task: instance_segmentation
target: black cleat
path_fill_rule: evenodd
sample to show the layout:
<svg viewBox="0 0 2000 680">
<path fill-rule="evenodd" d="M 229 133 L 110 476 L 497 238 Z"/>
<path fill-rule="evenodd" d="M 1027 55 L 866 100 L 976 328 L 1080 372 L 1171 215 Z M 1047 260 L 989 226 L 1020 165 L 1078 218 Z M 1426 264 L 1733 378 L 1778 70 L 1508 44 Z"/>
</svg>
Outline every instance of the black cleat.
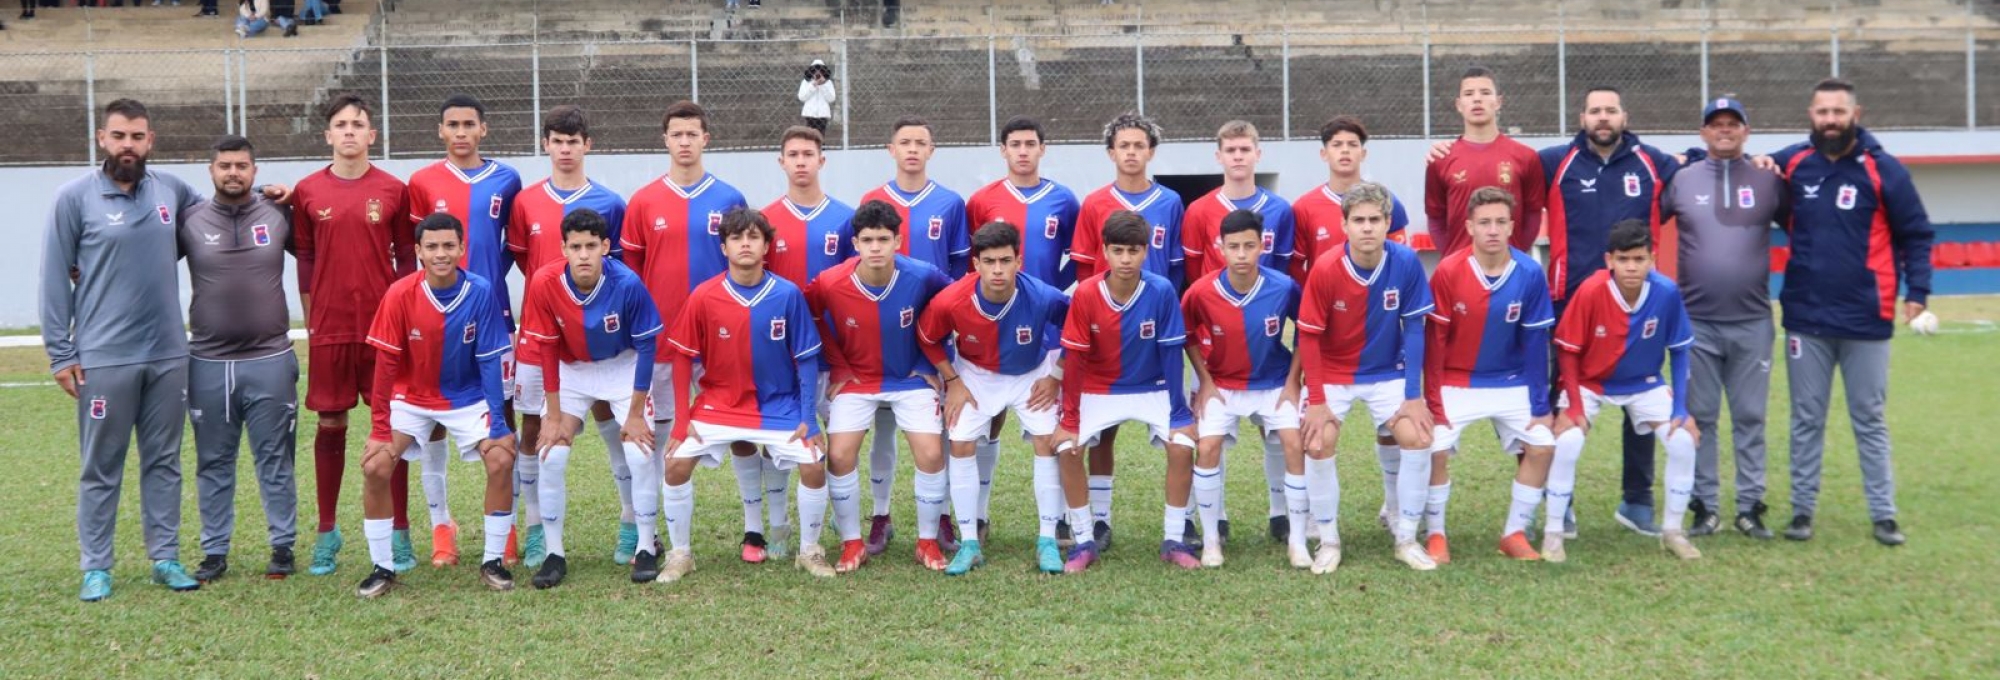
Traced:
<svg viewBox="0 0 2000 680">
<path fill-rule="evenodd" d="M 1059 548 L 1066 550 L 1074 545 L 1074 538 L 1067 519 L 1058 519 L 1056 530 L 1056 535 Z"/>
<path fill-rule="evenodd" d="M 1873 523 L 1873 536 L 1881 545 L 1893 547 L 1903 545 L 1906 541 L 1906 537 L 1899 529 L 1896 519 L 1891 518 L 1877 521 Z"/>
<path fill-rule="evenodd" d="M 1703 501 L 1697 499 L 1691 501 L 1688 509 L 1692 517 L 1687 534 L 1691 537 L 1706 536 L 1716 533 L 1719 529 L 1720 522 L 1719 515 L 1708 508 Z"/>
<path fill-rule="evenodd" d="M 1191 551 L 1200 551 L 1204 546 L 1203 536 L 1195 522 L 1191 519 L 1185 521 L 1183 528 L 1183 538 L 1182 543 L 1188 547 Z"/>
<path fill-rule="evenodd" d="M 1758 501 L 1748 510 L 1739 512 L 1734 522 L 1735 528 L 1748 537 L 1758 540 L 1769 540 L 1774 537 L 1773 533 L 1765 526 L 1763 517 L 1769 508 L 1762 502 Z"/>
<path fill-rule="evenodd" d="M 204 584 L 214 582 L 226 574 L 228 567 L 226 555 L 207 555 L 192 575 L 194 579 Z"/>
<path fill-rule="evenodd" d="M 1225 545 L 1228 543 L 1231 535 L 1229 520 L 1225 518 L 1218 521 L 1218 533 Z"/>
<path fill-rule="evenodd" d="M 989 521 L 984 519 L 977 520 L 976 528 L 976 532 L 978 539 L 982 545 L 991 545 L 988 543 L 989 525 Z"/>
<path fill-rule="evenodd" d="M 635 554 L 631 564 L 631 580 L 635 583 L 649 583 L 657 579 L 660 573 L 660 559 L 659 555 L 660 547 L 657 542 L 648 550 L 642 549 Z"/>
<path fill-rule="evenodd" d="M 1101 521 L 1095 521 L 1093 529 L 1093 537 L 1100 555 L 1106 553 L 1110 549 L 1113 533 L 1112 528 L 1107 522 Z"/>
<path fill-rule="evenodd" d="M 1796 515 L 1782 534 L 1786 539 L 1794 541 L 1807 541 L 1813 538 L 1813 518 L 1808 515 Z"/>
<path fill-rule="evenodd" d="M 532 577 L 531 584 L 538 589 L 547 589 L 560 585 L 566 576 L 567 571 L 565 558 L 561 555 L 550 554 L 546 557 L 539 572 Z"/>
<path fill-rule="evenodd" d="M 360 584 L 357 590 L 357 596 L 364 599 L 370 599 L 375 598 L 391 590 L 397 583 L 395 571 L 375 565 L 372 571 Z"/>
<path fill-rule="evenodd" d="M 288 577 L 296 572 L 294 553 L 290 547 L 273 547 L 265 574 L 267 579 L 280 580 Z"/>
<path fill-rule="evenodd" d="M 1270 517 L 1268 521 L 1268 533 L 1272 541 L 1282 543 L 1288 541 L 1290 532 L 1289 517 L 1282 515 Z"/>
<path fill-rule="evenodd" d="M 480 568 L 480 576 L 483 583 L 492 590 L 501 591 L 513 590 L 514 584 L 513 576 L 502 564 L 501 559 L 492 559 L 482 564 Z"/>
</svg>

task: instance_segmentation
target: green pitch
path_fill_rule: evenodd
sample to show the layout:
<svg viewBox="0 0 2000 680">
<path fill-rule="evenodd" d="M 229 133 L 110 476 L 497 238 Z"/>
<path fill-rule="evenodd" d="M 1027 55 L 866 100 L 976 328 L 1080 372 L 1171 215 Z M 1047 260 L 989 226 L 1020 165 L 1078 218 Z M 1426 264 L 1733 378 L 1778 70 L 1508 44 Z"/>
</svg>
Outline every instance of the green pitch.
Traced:
<svg viewBox="0 0 2000 680">
<path fill-rule="evenodd" d="M 1902 521 L 1911 543 L 1891 550 L 1871 541 L 1843 402 L 1836 393 L 1817 537 L 1812 543 L 1755 542 L 1730 531 L 1697 540 L 1705 558 L 1682 564 L 1610 520 L 1618 494 L 1617 435 L 1595 437 L 1584 458 L 1578 491 L 1580 532 L 1566 565 L 1506 562 L 1491 551 L 1507 501 L 1510 464 L 1481 433 L 1454 464 L 1453 563 L 1432 574 L 1411 573 L 1390 557 L 1390 539 L 1374 522 L 1382 490 L 1371 446 L 1356 427 L 1341 438 L 1343 567 L 1329 578 L 1287 568 L 1281 546 L 1262 537 L 1266 503 L 1258 451 L 1239 446 L 1227 490 L 1236 536 L 1225 569 L 1184 574 L 1158 562 L 1161 456 L 1122 439 L 1114 548 L 1088 575 L 1048 577 L 1032 571 L 1033 514 L 1027 448 L 1010 442 L 997 475 L 989 566 L 955 580 L 916 567 L 907 455 L 896 489 L 899 533 L 889 552 L 853 575 L 816 581 L 784 562 L 751 567 L 735 559 L 741 512 L 728 468 L 700 471 L 694 547 L 699 570 L 679 585 L 633 584 L 610 560 L 618 511 L 598 439 L 581 435 L 571 474 L 570 577 L 559 590 L 534 591 L 520 568 L 514 593 L 487 593 L 472 567 L 417 567 L 390 596 L 364 603 L 352 594 L 368 563 L 360 528 L 358 460 L 366 413 L 356 412 L 340 519 L 348 541 L 336 576 L 308 576 L 314 513 L 310 414 L 300 424 L 300 574 L 282 582 L 261 579 L 265 536 L 247 452 L 240 465 L 236 546 L 230 576 L 195 593 L 175 594 L 148 583 L 140 530 L 135 455 L 128 464 L 112 599 L 80 604 L 73 508 L 77 470 L 73 402 L 48 381 L 39 349 L 0 350 L 0 413 L 6 413 L 0 481 L 0 677 L 523 677 L 784 675 L 948 677 L 954 675 L 1298 676 L 1581 677 L 1991 677 L 2000 674 L 2000 532 L 1990 510 L 1999 488 L 2000 333 L 1974 320 L 2000 318 L 2000 299 L 1938 300 L 1948 334 L 1896 339 L 1890 409 Z M 1772 529 L 1789 520 L 1784 362 L 1777 361 L 1770 419 Z M 452 468 L 451 492 L 464 550 L 477 557 L 479 468 L 465 463 Z M 200 561 L 191 438 L 185 448 L 182 558 L 190 570 Z M 1725 519 L 1734 513 L 1732 467 L 1724 464 Z M 428 552 L 428 533 L 415 536 L 420 561 Z M 425 524 L 418 490 L 415 523 Z"/>
</svg>

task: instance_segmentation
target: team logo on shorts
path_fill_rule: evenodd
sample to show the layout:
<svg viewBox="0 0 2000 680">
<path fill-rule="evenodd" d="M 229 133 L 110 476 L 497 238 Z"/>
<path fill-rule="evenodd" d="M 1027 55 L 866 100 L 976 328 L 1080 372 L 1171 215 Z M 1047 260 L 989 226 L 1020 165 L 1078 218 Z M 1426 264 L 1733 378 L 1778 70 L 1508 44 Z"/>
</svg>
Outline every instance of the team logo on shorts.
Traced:
<svg viewBox="0 0 2000 680">
<path fill-rule="evenodd" d="M 1842 210 L 1851 210 L 1855 207 L 1858 194 L 1858 190 L 1851 184 L 1844 184 L 1839 188 L 1836 198 L 1836 207 Z"/>
<path fill-rule="evenodd" d="M 271 242 L 271 237 L 268 225 L 262 224 L 252 225 L 253 243 L 258 246 L 268 246 Z"/>
<path fill-rule="evenodd" d="M 769 333 L 769 339 L 773 341 L 783 341 L 786 337 L 786 319 L 782 318 L 774 318 L 770 320 Z"/>
<path fill-rule="evenodd" d="M 1059 228 L 1059 219 L 1055 216 L 1050 216 L 1045 219 L 1045 225 L 1044 234 L 1047 239 L 1053 240 L 1058 238 Z"/>
<path fill-rule="evenodd" d="M 1142 339 L 1153 339 L 1156 335 L 1156 326 L 1155 321 L 1149 319 L 1142 322 L 1139 327 L 1139 337 Z"/>
<path fill-rule="evenodd" d="M 1658 328 L 1658 318 L 1654 317 L 1646 319 L 1642 327 L 1641 339 L 1649 339 L 1654 337 Z"/>
<path fill-rule="evenodd" d="M 839 251 L 839 234 L 835 233 L 829 233 L 824 236 L 823 250 L 823 254 L 830 256 L 836 255 Z"/>
<path fill-rule="evenodd" d="M 719 235 L 719 230 L 722 220 L 722 213 L 719 211 L 710 211 L 708 215 L 707 224 L 707 230 L 710 235 Z"/>
<path fill-rule="evenodd" d="M 499 219 L 503 208 L 503 201 L 500 196 L 496 195 L 491 197 L 489 205 L 489 217 L 493 219 Z"/>
<path fill-rule="evenodd" d="M 468 322 L 463 326 L 462 341 L 463 344 L 474 344 L 477 332 L 477 322 Z"/>
<path fill-rule="evenodd" d="M 1391 288 L 1383 291 L 1382 303 L 1384 311 L 1397 311 L 1400 307 L 1400 289 Z"/>
<path fill-rule="evenodd" d="M 1274 252 L 1275 242 L 1275 235 L 1269 231 L 1264 231 L 1261 236 L 1262 248 L 1263 253 L 1268 254 Z"/>
<path fill-rule="evenodd" d="M 1029 325 L 1019 325 L 1016 330 L 1016 339 L 1017 345 L 1031 345 L 1034 341 L 1034 336 L 1033 327 Z"/>
<path fill-rule="evenodd" d="M 371 224 L 380 224 L 382 219 L 382 207 L 380 199 L 374 199 L 372 198 L 367 201 L 366 208 L 366 220 Z M 330 207 L 326 212 L 330 213 Z"/>
<path fill-rule="evenodd" d="M 1164 226 L 1156 225 L 1152 228 L 1151 247 L 1155 249 L 1160 249 L 1165 247 L 1166 243 L 1166 230 Z"/>
<path fill-rule="evenodd" d="M 1280 334 L 1282 326 L 1282 321 L 1280 317 L 1276 315 L 1271 315 L 1264 318 L 1264 332 L 1267 337 L 1275 337 Z"/>
<path fill-rule="evenodd" d="M 94 398 L 90 400 L 89 409 L 89 414 L 92 419 L 97 420 L 102 420 L 106 417 L 107 409 L 107 400 L 102 398 Z"/>
<path fill-rule="evenodd" d="M 912 326 L 915 320 L 915 316 L 913 307 L 903 307 L 899 313 L 899 323 L 901 328 L 908 328 Z"/>
<path fill-rule="evenodd" d="M 1641 195 L 1641 184 L 1638 176 L 1634 173 L 1626 173 L 1623 178 L 1625 195 L 1629 197 L 1637 197 Z"/>
<path fill-rule="evenodd" d="M 609 313 L 604 315 L 603 320 L 604 330 L 607 332 L 615 332 L 619 331 L 621 326 L 619 313 Z"/>
<path fill-rule="evenodd" d="M 929 219 L 927 234 L 929 239 L 934 240 L 942 239 L 943 219 L 939 216 L 934 216 Z"/>
<path fill-rule="evenodd" d="M 1744 185 L 1737 188 L 1737 206 L 1741 208 L 1751 208 L 1755 206 L 1755 193 L 1750 186 Z"/>
<path fill-rule="evenodd" d="M 1506 312 L 1505 321 L 1509 323 L 1515 323 L 1521 320 L 1522 303 L 1518 302 L 1511 302 L 1507 307 Z"/>
<path fill-rule="evenodd" d="M 157 215 L 162 225 L 169 225 L 173 223 L 172 214 L 168 206 L 162 204 L 156 206 Z"/>
</svg>

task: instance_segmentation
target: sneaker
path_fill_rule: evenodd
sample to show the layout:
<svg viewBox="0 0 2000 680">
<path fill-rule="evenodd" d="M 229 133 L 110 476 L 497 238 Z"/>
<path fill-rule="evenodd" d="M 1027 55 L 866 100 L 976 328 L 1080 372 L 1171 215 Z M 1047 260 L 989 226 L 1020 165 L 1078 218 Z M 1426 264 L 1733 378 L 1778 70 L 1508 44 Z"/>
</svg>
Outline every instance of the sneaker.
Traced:
<svg viewBox="0 0 2000 680">
<path fill-rule="evenodd" d="M 89 570 L 84 573 L 79 595 L 80 600 L 86 602 L 97 602 L 109 597 L 112 591 L 112 578 L 107 570 Z"/>
<path fill-rule="evenodd" d="M 1379 507 L 1377 516 L 1378 524 L 1381 528 L 1387 531 L 1393 531 L 1393 526 L 1386 501 Z"/>
<path fill-rule="evenodd" d="M 1073 546 L 1063 566 L 1063 573 L 1068 574 L 1082 573 L 1098 560 L 1099 554 L 1097 545 L 1092 541 L 1086 541 Z"/>
<path fill-rule="evenodd" d="M 397 583 L 396 571 L 375 566 L 371 572 L 360 584 L 357 589 L 356 595 L 363 599 L 372 599 L 378 597 L 392 589 Z"/>
<path fill-rule="evenodd" d="M 1690 502 L 1689 509 L 1691 520 L 1688 535 L 1693 537 L 1713 535 L 1719 530 L 1720 522 L 1719 514 L 1709 509 L 1706 503 L 1698 499 Z"/>
<path fill-rule="evenodd" d="M 1535 561 L 1541 558 L 1527 539 L 1524 532 L 1516 531 L 1502 538 L 1498 545 L 1498 551 L 1504 556 L 1510 559 L 1525 561 Z"/>
<path fill-rule="evenodd" d="M 205 584 L 214 582 L 226 574 L 228 567 L 226 555 L 206 555 L 192 576 L 195 580 Z"/>
<path fill-rule="evenodd" d="M 1544 531 L 1540 552 L 1544 561 L 1554 563 L 1562 563 L 1566 561 L 1566 552 L 1564 548 L 1564 538 L 1561 532 Z"/>
<path fill-rule="evenodd" d="M 246 28 L 242 26 L 236 26 L 234 32 L 239 39 L 247 39 L 248 36 Z"/>
<path fill-rule="evenodd" d="M 614 564 L 622 565 L 629 564 L 632 559 L 637 547 L 638 537 L 636 524 L 632 522 L 621 522 L 613 555 Z"/>
<path fill-rule="evenodd" d="M 343 545 L 342 535 L 337 527 L 330 531 L 320 533 L 313 550 L 312 559 L 309 569 L 309 573 L 316 576 L 330 575 L 337 570 L 337 556 Z"/>
<path fill-rule="evenodd" d="M 540 570 L 532 577 L 531 584 L 538 589 L 547 589 L 560 585 L 566 576 L 566 559 L 561 555 L 550 555 L 543 560 Z"/>
<path fill-rule="evenodd" d="M 1193 519 L 1189 519 L 1183 525 L 1182 541 L 1192 551 L 1201 551 L 1204 547 L 1204 538 Z M 1226 542 L 1218 539 L 1218 543 Z"/>
<path fill-rule="evenodd" d="M 1813 518 L 1808 515 L 1796 515 L 1784 531 L 1783 534 L 1786 539 L 1794 541 L 1809 541 L 1813 536 Z"/>
<path fill-rule="evenodd" d="M 1898 523 L 1894 518 L 1875 521 L 1873 525 L 1873 537 L 1882 545 L 1891 547 L 1903 545 L 1906 541 L 1906 537 L 1899 529 Z"/>
<path fill-rule="evenodd" d="M 1423 547 L 1413 540 L 1399 543 L 1394 547 L 1394 554 L 1397 559 L 1414 570 L 1421 571 L 1430 571 L 1438 568 L 1438 564 Z"/>
<path fill-rule="evenodd" d="M 745 532 L 740 544 L 741 548 L 740 554 L 743 562 L 754 564 L 761 564 L 767 559 L 768 553 L 766 540 L 760 532 Z"/>
<path fill-rule="evenodd" d="M 1647 536 L 1658 536 L 1659 530 L 1654 521 L 1653 507 L 1648 505 L 1640 505 L 1621 503 L 1614 514 L 1614 519 L 1621 525 L 1637 533 Z"/>
<path fill-rule="evenodd" d="M 1669 529 L 1661 533 L 1660 542 L 1663 548 L 1682 560 L 1700 559 L 1701 555 L 1700 551 L 1689 541 L 1687 531 L 1679 529 Z"/>
<path fill-rule="evenodd" d="M 1218 521 L 1218 533 L 1225 545 L 1227 544 L 1231 536 L 1230 523 L 1228 519 L 1224 518 Z"/>
<path fill-rule="evenodd" d="M 1224 565 L 1225 557 L 1221 545 L 1217 543 L 1212 543 L 1203 547 L 1200 551 L 1200 565 L 1205 568 L 1218 568 Z"/>
<path fill-rule="evenodd" d="M 1735 518 L 1734 525 L 1737 530 L 1750 538 L 1760 540 L 1771 540 L 1775 535 L 1764 525 L 1763 516 L 1769 509 L 1763 502 L 1757 501 L 1748 511 L 1740 511 Z"/>
<path fill-rule="evenodd" d="M 813 576 L 823 578 L 830 578 L 835 576 L 837 572 L 827 563 L 824 549 L 821 545 L 814 544 L 802 548 L 795 561 L 797 566 Z"/>
<path fill-rule="evenodd" d="M 1575 516 L 1575 506 L 1573 502 L 1570 508 L 1565 514 L 1563 522 L 1562 533 L 1562 537 L 1567 540 L 1574 540 L 1578 538 L 1578 531 Z"/>
<path fill-rule="evenodd" d="M 984 518 L 977 521 L 976 532 L 978 540 L 983 544 L 987 542 L 990 526 L 990 522 Z"/>
<path fill-rule="evenodd" d="M 513 589 L 514 583 L 512 575 L 503 565 L 501 560 L 496 558 L 483 563 L 480 568 L 480 574 L 481 580 L 489 589 L 497 591 L 508 591 Z"/>
<path fill-rule="evenodd" d="M 1093 529 L 1093 538 L 1092 542 L 1096 543 L 1100 552 L 1107 551 L 1111 548 L 1112 544 L 1113 531 L 1111 525 L 1103 521 L 1095 521 Z"/>
<path fill-rule="evenodd" d="M 1294 543 L 1288 546 L 1288 559 L 1291 566 L 1296 569 L 1309 569 L 1312 564 L 1313 558 L 1311 554 L 1304 545 Z"/>
<path fill-rule="evenodd" d="M 867 560 L 869 554 L 866 549 L 865 544 L 862 540 L 848 540 L 842 542 L 841 555 L 835 567 L 837 573 L 850 573 L 860 568 Z"/>
<path fill-rule="evenodd" d="M 548 556 L 545 539 L 545 533 L 543 527 L 539 524 L 528 527 L 522 547 L 521 564 L 530 569 L 537 569 L 543 565 L 544 561 Z"/>
<path fill-rule="evenodd" d="M 942 550 L 946 552 L 956 552 L 959 545 L 955 522 L 950 514 L 944 514 L 940 516 L 937 534 L 937 540 Z"/>
<path fill-rule="evenodd" d="M 1048 537 L 1038 537 L 1036 545 L 1037 566 L 1039 570 L 1048 574 L 1059 574 L 1063 572 L 1063 557 L 1055 539 Z"/>
<path fill-rule="evenodd" d="M 792 531 L 790 525 L 777 525 L 768 528 L 766 535 L 766 550 L 769 556 L 774 559 L 785 559 L 792 555 Z"/>
<path fill-rule="evenodd" d="M 1281 543 L 1288 540 L 1290 531 L 1288 515 L 1271 516 L 1268 520 L 1268 534 L 1272 541 Z"/>
<path fill-rule="evenodd" d="M 1075 544 L 1074 537 L 1070 525 L 1066 519 L 1059 519 L 1056 528 L 1056 543 L 1060 549 L 1069 549 Z"/>
<path fill-rule="evenodd" d="M 659 569 L 654 580 L 663 583 L 670 583 L 680 580 L 695 570 L 695 564 L 690 550 L 674 550 L 667 554 L 664 567 Z"/>
<path fill-rule="evenodd" d="M 407 529 L 395 530 L 392 534 L 392 553 L 394 572 L 403 573 L 413 570 L 417 564 L 412 543 Z"/>
<path fill-rule="evenodd" d="M 515 565 L 521 562 L 519 526 L 509 526 L 507 538 L 503 551 L 502 562 L 506 565 Z"/>
<path fill-rule="evenodd" d="M 189 576 L 180 562 L 176 560 L 159 560 L 154 563 L 152 577 L 154 583 L 166 586 L 169 590 L 177 592 L 193 591 L 200 588 L 201 583 Z"/>
<path fill-rule="evenodd" d="M 440 525 L 433 526 L 433 538 L 431 562 L 434 567 L 456 566 L 459 562 L 458 548 L 456 544 L 458 527 L 455 521 Z"/>
<path fill-rule="evenodd" d="M 1449 564 L 1451 560 L 1446 534 L 1433 534 L 1429 535 L 1426 540 L 1425 548 L 1428 555 L 1435 564 L 1440 566 Z"/>
<path fill-rule="evenodd" d="M 1162 540 L 1159 550 L 1159 558 L 1164 562 L 1182 569 L 1192 570 L 1201 568 L 1201 562 L 1184 543 L 1178 541 Z"/>
<path fill-rule="evenodd" d="M 1336 570 L 1342 560 L 1342 545 L 1337 542 L 1330 543 L 1322 542 L 1310 566 L 1313 574 L 1320 575 L 1332 573 Z"/>
<path fill-rule="evenodd" d="M 282 580 L 295 573 L 295 557 L 291 547 L 276 547 L 272 549 L 265 574 L 267 579 L 276 580 Z"/>
<path fill-rule="evenodd" d="M 630 576 L 632 583 L 644 583 L 653 581 L 659 578 L 662 573 L 659 563 L 659 547 L 657 543 L 649 549 L 641 550 L 636 553 L 632 562 Z"/>
<path fill-rule="evenodd" d="M 936 539 L 920 539 L 917 543 L 915 553 L 916 561 L 927 570 L 936 571 L 942 571 L 948 563 L 939 544 Z"/>
<path fill-rule="evenodd" d="M 298 25 L 294 23 L 285 26 L 280 36 L 285 38 L 296 37 L 298 34 Z"/>
<path fill-rule="evenodd" d="M 867 555 L 873 556 L 883 553 L 894 536 L 894 528 L 891 516 L 887 515 L 876 515 L 871 518 L 869 531 L 866 542 Z"/>
<path fill-rule="evenodd" d="M 984 561 L 979 540 L 965 540 L 960 542 L 960 547 L 945 570 L 946 576 L 960 576 L 966 574 L 982 565 Z"/>
</svg>

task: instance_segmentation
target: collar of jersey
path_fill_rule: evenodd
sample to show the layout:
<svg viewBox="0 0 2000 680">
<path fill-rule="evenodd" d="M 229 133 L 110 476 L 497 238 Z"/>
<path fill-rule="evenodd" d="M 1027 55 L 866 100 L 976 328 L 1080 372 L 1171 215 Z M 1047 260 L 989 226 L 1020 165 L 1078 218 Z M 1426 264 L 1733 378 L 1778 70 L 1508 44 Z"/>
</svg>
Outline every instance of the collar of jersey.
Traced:
<svg viewBox="0 0 2000 680">
<path fill-rule="evenodd" d="M 1018 202 L 1025 204 L 1031 204 L 1037 201 L 1052 191 L 1057 184 L 1044 178 L 1039 186 L 1030 194 L 1024 195 L 1019 188 L 1015 186 L 1008 180 L 1004 178 L 998 181 Z"/>
<path fill-rule="evenodd" d="M 469 291 L 465 290 L 469 283 L 468 272 L 460 267 L 458 274 L 458 283 L 454 286 L 460 289 L 449 305 L 444 304 L 439 301 L 434 291 L 427 281 L 417 282 L 423 290 L 426 298 L 439 312 L 448 314 L 464 302 L 469 296 Z"/>
<path fill-rule="evenodd" d="M 1388 253 L 1385 248 L 1382 259 L 1366 278 L 1362 277 L 1352 261 L 1347 245 L 1343 243 L 1341 261 L 1343 267 L 1352 279 L 1366 287 L 1371 287 L 1385 269 L 1388 262 Z"/>
<path fill-rule="evenodd" d="M 1220 188 L 1216 190 L 1215 195 L 1218 201 L 1222 203 L 1226 210 L 1231 211 L 1239 209 L 1247 209 L 1261 212 L 1269 199 L 1269 194 L 1259 187 L 1255 195 L 1255 202 L 1247 208 L 1239 208 L 1234 200 L 1228 198 Z"/>
<path fill-rule="evenodd" d="M 727 278 L 726 271 L 722 283 L 727 293 L 738 303 L 747 308 L 753 307 L 769 295 L 774 285 L 772 278 L 775 276 L 765 271 L 763 281 L 753 291 L 752 295 L 746 299 L 738 290 L 738 284 Z"/>
<path fill-rule="evenodd" d="M 463 170 L 447 160 L 440 162 L 451 174 L 467 184 L 475 184 L 489 177 L 497 171 L 500 166 L 498 162 L 490 160 L 484 161 L 484 165 L 477 174 L 468 176 Z"/>
<path fill-rule="evenodd" d="M 1104 298 L 1106 303 L 1113 311 L 1123 313 L 1132 307 L 1144 294 L 1146 287 L 1146 282 L 1142 276 L 1135 288 L 1131 297 L 1122 305 L 1116 302 L 1114 297 L 1108 286 L 1108 277 L 1099 280 L 1100 292 Z"/>
<path fill-rule="evenodd" d="M 988 303 L 981 297 L 978 286 L 974 286 L 971 292 L 975 310 L 983 317 L 992 321 L 997 321 L 1005 316 L 1019 297 L 1020 293 L 1019 281 L 1017 277 L 1017 284 L 1015 289 L 1008 299 L 996 314 L 987 314 L 984 305 Z"/>
<path fill-rule="evenodd" d="M 1330 183 L 1323 183 L 1319 188 L 1323 195 L 1331 201 L 1334 205 L 1339 206 L 1344 205 L 1344 198 L 1339 194 L 1331 189 Z"/>
<path fill-rule="evenodd" d="M 585 185 L 567 198 L 563 198 L 551 179 L 543 182 L 545 193 L 558 204 L 566 206 L 572 204 L 591 191 L 595 186 L 594 182 L 587 180 Z"/>
<path fill-rule="evenodd" d="M 571 300 L 580 306 L 587 306 L 602 291 L 608 286 L 608 272 L 600 272 L 600 278 L 597 285 L 587 296 L 579 297 L 572 277 L 566 265 L 561 275 L 565 290 Z"/>
<path fill-rule="evenodd" d="M 779 198 L 790 213 L 802 221 L 808 223 L 821 214 L 832 201 L 830 196 L 825 196 L 820 203 L 809 210 L 804 210 L 787 196 Z"/>
<path fill-rule="evenodd" d="M 936 182 L 928 179 L 925 186 L 916 192 L 905 197 L 905 193 L 896 186 L 895 181 L 891 180 L 884 185 L 885 193 L 897 204 L 907 209 L 923 201 L 932 191 L 936 186 Z"/>
<path fill-rule="evenodd" d="M 1642 283 L 1641 292 L 1637 301 L 1628 306 L 1622 292 L 1618 287 L 1615 277 L 1607 275 L 1606 279 L 1608 287 L 1614 300 L 1621 310 L 1629 314 L 1643 308 L 1650 293 L 1651 280 L 1649 275 Z"/>
<path fill-rule="evenodd" d="M 1156 201 L 1162 194 L 1159 183 L 1153 183 L 1148 189 L 1140 194 L 1140 199 L 1135 202 L 1127 198 L 1128 194 L 1117 188 L 1115 184 L 1110 187 L 1112 195 L 1123 208 L 1135 212 L 1142 211 Z"/>
<path fill-rule="evenodd" d="M 850 275 L 850 279 L 856 288 L 862 295 L 870 300 L 878 303 L 887 298 L 890 292 L 895 286 L 900 276 L 900 269 L 892 266 L 892 275 L 890 281 L 884 286 L 882 291 L 879 295 L 871 292 L 868 287 L 859 276 L 858 265 Z"/>
<path fill-rule="evenodd" d="M 1473 254 L 1468 253 L 1467 260 L 1470 272 L 1477 278 L 1483 289 L 1489 292 L 1500 289 L 1505 284 L 1517 267 L 1518 263 L 1511 255 L 1501 275 L 1489 283 L 1483 269 Z"/>
<path fill-rule="evenodd" d="M 660 182 L 683 199 L 692 199 L 699 196 L 708 188 L 714 184 L 716 180 L 713 175 L 705 173 L 703 177 L 692 187 L 684 188 L 674 183 L 668 175 L 662 175 Z"/>
<path fill-rule="evenodd" d="M 1260 270 L 1256 281 L 1250 290 L 1239 296 L 1232 291 L 1227 281 L 1228 275 L 1226 268 L 1215 277 L 1215 287 L 1227 301 L 1238 308 L 1242 308 L 1255 298 L 1265 281 L 1265 277 Z"/>
</svg>

